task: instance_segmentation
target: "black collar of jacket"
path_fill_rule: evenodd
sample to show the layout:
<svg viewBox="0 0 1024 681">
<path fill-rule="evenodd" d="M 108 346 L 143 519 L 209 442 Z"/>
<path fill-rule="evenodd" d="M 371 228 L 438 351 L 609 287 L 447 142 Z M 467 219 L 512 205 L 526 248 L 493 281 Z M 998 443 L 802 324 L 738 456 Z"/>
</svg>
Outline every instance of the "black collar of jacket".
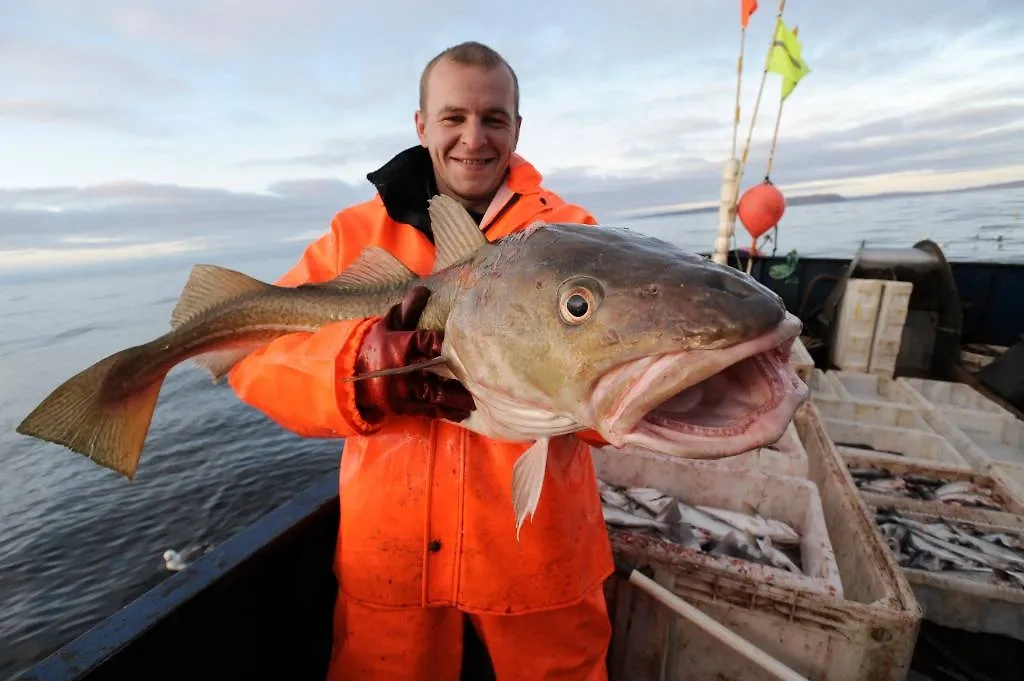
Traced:
<svg viewBox="0 0 1024 681">
<path fill-rule="evenodd" d="M 429 151 L 420 145 L 416 145 L 400 152 L 382 166 L 366 175 L 367 179 L 375 186 L 390 217 L 395 221 L 411 225 L 433 241 L 428 211 L 428 200 L 438 193 L 437 186 Z M 469 212 L 478 224 L 482 221 L 483 213 Z"/>
</svg>

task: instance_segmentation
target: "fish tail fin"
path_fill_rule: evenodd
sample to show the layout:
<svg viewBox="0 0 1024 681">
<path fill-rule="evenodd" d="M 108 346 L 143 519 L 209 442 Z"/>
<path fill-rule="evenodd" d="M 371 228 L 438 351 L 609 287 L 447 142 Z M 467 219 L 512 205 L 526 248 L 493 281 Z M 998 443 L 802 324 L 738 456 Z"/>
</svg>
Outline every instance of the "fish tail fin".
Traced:
<svg viewBox="0 0 1024 681">
<path fill-rule="evenodd" d="M 521 528 L 528 514 L 532 519 L 539 503 L 545 477 L 549 443 L 549 438 L 538 438 L 516 461 L 513 466 L 512 483 L 512 496 L 514 513 L 516 517 L 516 538 L 518 543 Z"/>
<path fill-rule="evenodd" d="M 15 429 L 18 433 L 56 444 L 62 445 L 132 480 L 135 474 L 155 407 L 166 373 L 159 374 L 156 380 L 136 390 L 112 390 L 110 378 L 115 370 L 120 374 L 126 362 L 137 357 L 142 348 L 134 347 L 113 354 L 75 375 L 53 390 Z M 112 393 L 120 393 L 113 399 L 108 396 Z"/>
<path fill-rule="evenodd" d="M 171 315 L 171 326 L 177 328 L 216 306 L 242 296 L 270 289 L 274 286 L 237 271 L 215 265 L 199 264 L 193 267 L 176 306 Z"/>
</svg>

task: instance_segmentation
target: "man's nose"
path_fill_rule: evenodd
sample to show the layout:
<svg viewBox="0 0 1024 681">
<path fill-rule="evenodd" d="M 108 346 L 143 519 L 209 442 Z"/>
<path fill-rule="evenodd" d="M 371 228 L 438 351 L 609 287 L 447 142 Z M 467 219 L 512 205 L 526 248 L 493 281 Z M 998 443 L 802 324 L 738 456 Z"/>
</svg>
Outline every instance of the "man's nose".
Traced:
<svg viewBox="0 0 1024 681">
<path fill-rule="evenodd" d="M 477 120 L 472 119 L 467 121 L 463 128 L 461 138 L 462 143 L 468 147 L 473 148 L 477 148 L 483 145 L 486 140 L 486 133 L 481 122 Z"/>
</svg>

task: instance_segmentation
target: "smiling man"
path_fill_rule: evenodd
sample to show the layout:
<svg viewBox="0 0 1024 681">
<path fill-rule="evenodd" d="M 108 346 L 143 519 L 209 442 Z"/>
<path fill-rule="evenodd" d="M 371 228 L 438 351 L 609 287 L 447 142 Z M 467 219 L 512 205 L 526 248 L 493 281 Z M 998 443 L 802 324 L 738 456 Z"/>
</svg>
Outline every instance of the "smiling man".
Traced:
<svg viewBox="0 0 1024 681">
<path fill-rule="evenodd" d="M 305 436 L 346 437 L 340 472 L 340 525 L 334 563 L 339 583 L 329 681 L 382 679 L 455 681 L 459 678 L 466 618 L 485 643 L 499 678 L 606 680 L 605 659 L 611 634 L 602 585 L 614 569 L 588 444 L 573 435 L 553 439 L 540 506 L 517 542 L 512 501 L 512 466 L 528 445 L 494 441 L 454 425 L 474 408 L 471 397 L 458 384 L 424 372 L 380 377 L 354 383 L 341 380 L 354 374 L 406 365 L 437 354 L 441 337 L 414 328 L 428 292 L 416 288 L 386 316 L 330 324 L 317 331 L 280 337 L 236 366 L 229 379 L 238 396 L 282 426 Z M 494 50 L 473 41 L 443 51 L 423 69 L 415 127 L 421 144 L 403 151 L 368 176 L 378 191 L 373 199 L 338 212 L 327 233 L 308 246 L 298 263 L 277 282 L 283 286 L 322 281 L 338 276 L 367 245 L 385 248 L 419 275 L 427 275 L 435 261 L 427 199 L 440 192 L 456 199 L 470 211 L 490 241 L 539 221 L 596 223 L 592 215 L 542 186 L 539 172 L 515 152 L 521 125 L 518 81 L 512 68 Z"/>
</svg>

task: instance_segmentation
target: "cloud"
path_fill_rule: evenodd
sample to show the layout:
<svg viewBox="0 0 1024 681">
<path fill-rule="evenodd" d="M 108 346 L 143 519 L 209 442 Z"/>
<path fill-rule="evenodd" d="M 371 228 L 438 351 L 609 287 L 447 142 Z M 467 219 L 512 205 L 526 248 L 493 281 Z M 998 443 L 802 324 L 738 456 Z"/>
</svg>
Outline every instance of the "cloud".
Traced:
<svg viewBox="0 0 1024 681">
<path fill-rule="evenodd" d="M 0 72 L 0 134 L 9 163 L 0 165 L 0 215 L 5 229 L 3 249 L 108 249 L 203 238 L 203 248 L 213 248 L 218 234 L 272 241 L 320 231 L 335 210 L 372 192 L 364 175 L 416 140 L 412 120 L 421 68 L 441 48 L 471 37 L 491 44 L 508 57 L 521 78 L 524 127 L 519 150 L 544 173 L 548 186 L 606 216 L 626 215 L 658 206 L 717 201 L 722 167 L 732 141 L 739 5 L 715 0 L 554 3 L 528 0 L 508 6 L 439 0 L 427 16 L 410 0 L 384 0 L 375 4 L 308 0 L 285 4 L 260 1 L 157 2 L 41 0 L 8 7 L 0 34 L 0 57 L 21 66 Z M 827 190 L 853 194 L 905 187 L 923 188 L 1014 178 L 1024 146 L 1024 83 L 1018 75 L 1024 56 L 1024 5 L 1017 0 L 987 0 L 974 3 L 864 0 L 856 5 L 806 2 L 786 5 L 786 21 L 798 26 L 811 72 L 784 105 L 772 167 L 772 180 L 794 192 Z M 742 152 L 761 82 L 763 61 L 774 20 L 774 6 L 761 4 L 747 36 L 737 137 Z M 758 181 L 765 173 L 778 104 L 779 80 L 769 73 L 761 96 L 744 182 Z"/>
<path fill-rule="evenodd" d="M 146 137 L 159 137 L 166 134 L 160 126 L 150 124 L 140 117 L 120 107 L 105 105 L 79 105 L 43 100 L 0 100 L 0 119 L 35 124 L 85 126 L 106 132 L 121 133 Z"/>
<path fill-rule="evenodd" d="M 369 165 L 381 165 L 383 156 L 418 143 L 418 139 L 411 128 L 403 132 L 393 132 L 360 136 L 355 135 L 330 139 L 319 145 L 319 149 L 311 152 L 283 158 L 251 159 L 238 163 L 242 167 L 264 166 L 311 167 L 338 167 L 358 163 Z"/>
<path fill-rule="evenodd" d="M 328 229 L 330 219 L 342 207 L 373 196 L 370 184 L 364 190 L 332 178 L 313 178 L 278 182 L 258 194 L 197 187 L 135 183 L 123 183 L 78 187 L 60 186 L 0 191 L 0 223 L 5 226 L 0 248 L 0 270 L 19 271 L 76 264 L 97 264 L 202 252 L 249 251 L 272 247 L 278 243 L 307 242 Z"/>
</svg>

